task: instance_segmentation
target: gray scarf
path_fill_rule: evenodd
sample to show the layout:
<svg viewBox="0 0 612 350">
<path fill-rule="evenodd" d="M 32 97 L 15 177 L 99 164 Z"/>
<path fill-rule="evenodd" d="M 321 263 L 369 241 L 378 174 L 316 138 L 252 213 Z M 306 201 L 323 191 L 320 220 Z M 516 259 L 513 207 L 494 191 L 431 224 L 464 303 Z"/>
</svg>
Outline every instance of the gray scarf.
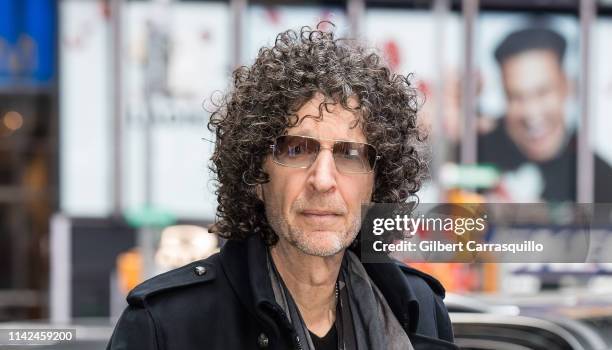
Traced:
<svg viewBox="0 0 612 350">
<path fill-rule="evenodd" d="M 346 250 L 337 284 L 338 293 L 339 297 L 335 325 L 337 329 L 339 344 L 338 350 L 367 350 L 371 349 L 406 350 L 414 350 L 409 338 L 395 317 L 381 292 L 371 280 L 360 261 L 351 251 Z M 300 343 L 304 349 L 315 350 L 308 330 L 302 318 L 296 305 L 276 269 L 268 253 L 268 269 L 276 302 L 285 312 L 291 323 L 295 327 Z"/>
</svg>

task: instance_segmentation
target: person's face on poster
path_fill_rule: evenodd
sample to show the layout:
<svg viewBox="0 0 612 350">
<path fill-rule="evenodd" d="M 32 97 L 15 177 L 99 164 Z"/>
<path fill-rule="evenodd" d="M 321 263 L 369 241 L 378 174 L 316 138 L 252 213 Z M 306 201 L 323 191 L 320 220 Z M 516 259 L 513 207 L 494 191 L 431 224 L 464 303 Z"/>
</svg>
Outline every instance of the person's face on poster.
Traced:
<svg viewBox="0 0 612 350">
<path fill-rule="evenodd" d="M 525 156 L 532 161 L 541 162 L 554 158 L 560 151 L 564 143 L 566 133 L 565 116 L 565 107 L 568 94 L 568 87 L 567 78 L 560 63 L 559 58 L 554 51 L 543 49 L 525 51 L 505 59 L 501 66 L 502 77 L 507 100 L 507 111 L 505 122 L 510 137 Z"/>
</svg>

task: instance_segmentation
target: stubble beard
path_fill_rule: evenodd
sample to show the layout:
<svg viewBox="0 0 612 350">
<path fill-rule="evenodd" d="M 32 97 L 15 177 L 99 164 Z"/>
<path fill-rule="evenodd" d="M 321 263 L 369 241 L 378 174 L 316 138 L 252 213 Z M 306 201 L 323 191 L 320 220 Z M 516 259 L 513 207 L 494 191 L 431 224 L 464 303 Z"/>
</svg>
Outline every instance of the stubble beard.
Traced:
<svg viewBox="0 0 612 350">
<path fill-rule="evenodd" d="M 285 239 L 288 243 L 307 255 L 322 257 L 329 257 L 337 254 L 343 251 L 351 245 L 358 233 L 360 226 L 360 221 L 355 217 L 350 216 L 350 225 L 346 231 L 330 231 L 329 236 L 325 237 L 327 244 L 317 244 L 321 238 L 316 235 L 311 235 L 305 230 L 290 224 L 282 214 L 271 208 L 266 208 L 266 214 L 269 225 L 280 238 Z"/>
</svg>

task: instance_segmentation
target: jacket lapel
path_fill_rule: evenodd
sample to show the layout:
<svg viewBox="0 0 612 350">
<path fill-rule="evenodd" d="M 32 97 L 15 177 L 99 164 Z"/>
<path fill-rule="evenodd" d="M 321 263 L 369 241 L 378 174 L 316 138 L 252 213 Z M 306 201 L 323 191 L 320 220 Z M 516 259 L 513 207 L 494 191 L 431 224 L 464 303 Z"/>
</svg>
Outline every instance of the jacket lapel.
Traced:
<svg viewBox="0 0 612 350">
<path fill-rule="evenodd" d="M 397 319 L 408 334 L 416 332 L 418 326 L 419 316 L 419 304 L 416 298 L 416 295 L 408 283 L 405 283 L 405 276 L 397 264 L 391 261 L 387 263 L 364 263 L 363 266 L 372 280 L 380 290 Z"/>
<path fill-rule="evenodd" d="M 265 245 L 258 235 L 254 234 L 243 241 L 228 240 L 222 248 L 220 255 L 223 268 L 227 277 L 239 300 L 260 322 L 270 338 L 282 339 L 280 328 L 283 328 L 283 333 L 290 333 L 292 336 L 295 331 L 281 309 L 274 300 L 274 295 L 267 269 L 267 253 Z"/>
</svg>

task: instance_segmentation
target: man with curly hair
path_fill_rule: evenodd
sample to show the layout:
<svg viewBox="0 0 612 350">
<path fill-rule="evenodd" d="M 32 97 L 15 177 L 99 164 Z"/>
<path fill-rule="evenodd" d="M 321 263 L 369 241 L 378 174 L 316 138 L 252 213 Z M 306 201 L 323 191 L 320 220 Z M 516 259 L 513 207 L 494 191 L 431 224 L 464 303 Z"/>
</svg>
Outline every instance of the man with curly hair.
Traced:
<svg viewBox="0 0 612 350">
<path fill-rule="evenodd" d="M 128 296 L 129 305 L 117 325 L 107 349 L 317 349 L 453 349 L 453 335 L 447 311 L 442 301 L 444 289 L 435 279 L 395 262 L 368 264 L 360 262 L 356 238 L 359 232 L 361 204 L 374 202 L 403 203 L 418 191 L 425 169 L 416 117 L 418 95 L 405 76 L 391 74 L 376 53 L 348 41 L 335 38 L 333 32 L 303 27 L 299 32 L 290 30 L 278 35 L 274 46 L 261 48 L 252 66 L 238 68 L 234 73 L 233 86 L 211 117 L 209 126 L 216 134 L 216 146 L 212 160 L 218 183 L 217 221 L 211 230 L 228 239 L 219 254 L 156 277 L 135 288 Z"/>
</svg>

